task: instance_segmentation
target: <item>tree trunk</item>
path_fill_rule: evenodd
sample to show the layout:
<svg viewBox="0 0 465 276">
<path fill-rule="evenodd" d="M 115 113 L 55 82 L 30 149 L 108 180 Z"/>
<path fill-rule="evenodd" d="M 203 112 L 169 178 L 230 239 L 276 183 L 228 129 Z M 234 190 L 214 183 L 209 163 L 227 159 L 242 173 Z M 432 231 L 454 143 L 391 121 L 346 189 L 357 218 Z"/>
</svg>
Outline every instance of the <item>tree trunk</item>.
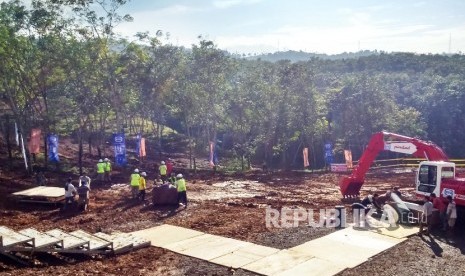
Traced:
<svg viewBox="0 0 465 276">
<path fill-rule="evenodd" d="M 8 113 L 6 116 L 6 128 L 5 139 L 6 139 L 8 155 L 9 165 L 10 169 L 12 166 L 13 159 L 12 152 L 12 151 L 10 139 L 10 121 Z"/>
<path fill-rule="evenodd" d="M 78 161 L 79 170 L 79 174 L 82 175 L 82 164 L 83 150 L 82 127 L 80 127 L 79 132 L 79 138 L 78 136 L 79 144 Z"/>
</svg>

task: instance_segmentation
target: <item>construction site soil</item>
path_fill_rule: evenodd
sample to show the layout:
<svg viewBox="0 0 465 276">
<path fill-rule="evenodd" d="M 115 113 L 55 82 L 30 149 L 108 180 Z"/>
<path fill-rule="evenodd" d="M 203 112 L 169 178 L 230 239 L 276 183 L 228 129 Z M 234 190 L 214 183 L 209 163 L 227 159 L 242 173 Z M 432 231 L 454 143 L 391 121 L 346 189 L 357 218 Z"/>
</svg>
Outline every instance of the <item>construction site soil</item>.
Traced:
<svg viewBox="0 0 465 276">
<path fill-rule="evenodd" d="M 267 207 L 278 209 L 283 207 L 313 209 L 332 208 L 337 205 L 350 206 L 350 202 L 342 202 L 337 184 L 341 175 L 332 173 L 290 172 L 268 172 L 255 171 L 245 174 L 230 174 L 202 171 L 195 174 L 182 169 L 186 164 L 186 160 L 176 159 L 176 170 L 185 172 L 188 185 L 189 204 L 187 208 L 154 207 L 149 200 L 144 204 L 129 199 L 130 191 L 127 185 L 130 169 L 122 170 L 115 168 L 112 184 L 92 183 L 90 207 L 87 213 L 64 212 L 55 206 L 19 203 L 11 198 L 10 193 L 35 186 L 33 179 L 25 174 L 3 169 L 0 173 L 0 224 L 16 230 L 31 227 L 41 230 L 59 228 L 69 231 L 81 229 L 91 232 L 133 231 L 164 224 L 174 225 L 281 249 L 289 248 L 330 233 L 336 230 L 329 228 L 314 228 L 302 223 L 297 227 L 287 228 L 267 227 L 265 220 Z M 21 266 L 4 257 L 0 257 L 0 275 L 237 275 L 257 275 L 251 272 L 233 269 L 173 253 L 161 248 L 150 247 L 122 255 L 89 257 L 40 254 L 36 256 L 35 264 L 31 266 Z M 414 236 L 357 267 L 343 271 L 339 275 L 465 275 L 465 244 L 463 229 L 459 229 L 451 236 L 437 231 L 430 237 Z M 363 196 L 371 192 L 383 193 L 394 186 L 399 186 L 404 196 L 413 196 L 413 185 L 414 173 L 410 170 L 396 170 L 382 171 L 378 170 L 369 174 L 361 192 Z M 50 185 L 62 187 L 63 182 L 70 174 L 47 172 Z M 154 166 L 151 162 L 140 166 L 146 168 L 148 173 L 148 195 L 153 185 Z"/>
</svg>

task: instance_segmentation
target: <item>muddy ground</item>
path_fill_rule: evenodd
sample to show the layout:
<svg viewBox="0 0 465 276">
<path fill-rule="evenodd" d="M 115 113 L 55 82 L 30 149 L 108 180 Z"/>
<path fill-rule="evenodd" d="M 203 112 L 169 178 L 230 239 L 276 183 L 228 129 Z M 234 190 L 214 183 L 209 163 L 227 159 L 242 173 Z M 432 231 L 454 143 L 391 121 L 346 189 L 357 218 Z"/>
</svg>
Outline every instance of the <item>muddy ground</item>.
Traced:
<svg viewBox="0 0 465 276">
<path fill-rule="evenodd" d="M 69 231 L 81 229 L 91 232 L 131 231 L 143 229 L 165 223 L 282 249 L 292 247 L 329 233 L 335 229 L 309 227 L 303 224 L 295 228 L 266 228 L 265 209 L 270 207 L 279 209 L 283 207 L 312 209 L 329 208 L 342 204 L 349 206 L 350 202 L 342 202 L 337 185 L 340 175 L 328 173 L 292 172 L 282 172 L 266 173 L 259 171 L 243 174 L 226 174 L 203 171 L 196 174 L 183 170 L 185 163 L 177 162 L 177 171 L 183 171 L 187 176 L 189 204 L 188 209 L 156 208 L 148 202 L 144 204 L 128 199 L 130 190 L 122 184 L 126 184 L 129 171 L 115 170 L 112 184 L 92 184 L 91 208 L 87 213 L 63 212 L 57 207 L 19 204 L 10 198 L 9 193 L 35 186 L 32 179 L 20 173 L 2 170 L 0 174 L 0 224 L 18 230 L 29 227 L 45 230 L 59 228 Z M 235 270 L 177 254 L 159 248 L 151 247 L 115 257 L 90 257 L 38 255 L 34 266 L 20 266 L 0 256 L 0 275 L 191 275 L 256 275 L 242 270 Z M 437 231 L 432 239 L 415 236 L 366 262 L 358 267 L 343 271 L 340 275 L 465 275 L 465 243 L 461 229 L 451 237 Z M 362 196 L 370 192 L 384 192 L 393 186 L 400 186 L 404 196 L 413 195 L 413 172 L 392 170 L 371 172 L 362 190 Z M 62 181 L 71 174 L 47 172 L 51 185 L 61 186 Z M 152 164 L 139 165 L 148 171 L 149 187 L 154 187 Z"/>
</svg>

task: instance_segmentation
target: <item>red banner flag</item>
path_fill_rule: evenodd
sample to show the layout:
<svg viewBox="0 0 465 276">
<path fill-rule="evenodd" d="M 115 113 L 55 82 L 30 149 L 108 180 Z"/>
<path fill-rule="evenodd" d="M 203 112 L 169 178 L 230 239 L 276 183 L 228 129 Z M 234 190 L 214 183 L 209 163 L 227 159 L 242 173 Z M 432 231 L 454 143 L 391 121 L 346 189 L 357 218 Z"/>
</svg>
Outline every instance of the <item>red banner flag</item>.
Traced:
<svg viewBox="0 0 465 276">
<path fill-rule="evenodd" d="M 28 148 L 30 153 L 33 154 L 38 154 L 40 151 L 40 144 L 41 130 L 39 129 L 31 129 L 30 139 L 29 141 Z"/>
<path fill-rule="evenodd" d="M 140 149 L 139 156 L 141 157 L 145 157 L 146 155 L 145 142 L 145 138 L 141 138 L 140 141 Z"/>
<path fill-rule="evenodd" d="M 310 165 L 308 157 L 308 148 L 304 148 L 303 150 L 303 154 L 304 168 L 309 167 Z"/>
<path fill-rule="evenodd" d="M 353 168 L 352 155 L 351 150 L 344 150 L 344 153 L 346 165 L 348 169 L 352 169 Z"/>
</svg>

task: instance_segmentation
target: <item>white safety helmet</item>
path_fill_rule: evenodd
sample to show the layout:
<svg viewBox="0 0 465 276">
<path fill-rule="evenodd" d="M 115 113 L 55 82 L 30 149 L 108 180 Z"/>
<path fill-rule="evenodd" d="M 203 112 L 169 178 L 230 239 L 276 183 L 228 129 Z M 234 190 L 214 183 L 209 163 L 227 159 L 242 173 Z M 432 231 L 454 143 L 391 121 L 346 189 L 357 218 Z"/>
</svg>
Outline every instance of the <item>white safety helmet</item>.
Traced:
<svg viewBox="0 0 465 276">
<path fill-rule="evenodd" d="M 146 176 L 147 176 L 146 172 L 142 172 L 141 175 L 145 177 Z"/>
<path fill-rule="evenodd" d="M 175 177 L 179 178 L 183 178 L 183 175 L 181 174 L 179 174 Z"/>
<path fill-rule="evenodd" d="M 136 173 L 139 173 L 139 170 L 137 168 L 133 171 Z"/>
<path fill-rule="evenodd" d="M 98 162 L 100 163 L 103 162 L 102 158 L 101 160 L 100 158 Z"/>
<path fill-rule="evenodd" d="M 105 158 L 104 161 L 106 161 L 106 162 L 110 160 L 107 158 Z"/>
<path fill-rule="evenodd" d="M 165 163 L 165 161 L 161 161 L 161 164 L 164 165 Z"/>
</svg>

